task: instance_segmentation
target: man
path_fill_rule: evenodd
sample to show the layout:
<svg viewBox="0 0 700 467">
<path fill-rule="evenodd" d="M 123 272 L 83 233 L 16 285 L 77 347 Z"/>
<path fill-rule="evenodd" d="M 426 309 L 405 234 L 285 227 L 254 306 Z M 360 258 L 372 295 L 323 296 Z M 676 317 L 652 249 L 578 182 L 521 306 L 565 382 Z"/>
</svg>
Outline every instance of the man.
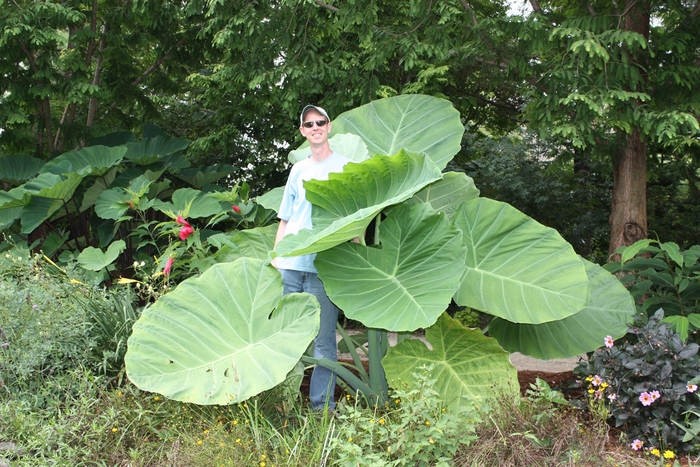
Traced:
<svg viewBox="0 0 700 467">
<path fill-rule="evenodd" d="M 302 229 L 310 229 L 312 225 L 311 215 L 312 205 L 306 200 L 303 182 L 310 180 L 327 180 L 329 172 L 342 172 L 344 166 L 349 160 L 331 150 L 328 141 L 328 137 L 331 130 L 330 118 L 323 108 L 307 104 L 300 115 L 300 133 L 309 141 L 310 157 L 294 164 L 289 176 L 278 215 L 280 221 L 275 241 L 275 246 L 286 235 L 295 234 Z M 328 297 L 314 265 L 315 254 L 300 256 L 275 258 L 272 264 L 277 267 L 282 275 L 285 294 L 296 292 L 305 292 L 313 294 L 317 299 L 321 307 L 320 330 L 314 341 L 314 357 L 337 361 L 336 325 L 338 310 Z M 316 365 L 311 376 L 309 396 L 312 409 L 322 409 L 327 405 L 330 410 L 335 408 L 334 393 L 336 378 L 334 372 Z"/>
</svg>

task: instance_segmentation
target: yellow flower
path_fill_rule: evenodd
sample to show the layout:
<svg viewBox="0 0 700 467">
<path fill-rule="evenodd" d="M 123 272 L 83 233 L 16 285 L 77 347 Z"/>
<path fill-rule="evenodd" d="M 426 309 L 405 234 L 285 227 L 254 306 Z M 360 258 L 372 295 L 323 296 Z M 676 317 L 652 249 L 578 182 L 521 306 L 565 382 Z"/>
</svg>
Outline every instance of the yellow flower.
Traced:
<svg viewBox="0 0 700 467">
<path fill-rule="evenodd" d="M 665 452 L 664 450 L 663 457 L 666 459 L 671 459 L 675 458 L 675 453 L 674 455 L 673 451 L 667 450 Z"/>
<path fill-rule="evenodd" d="M 595 390 L 591 388 L 592 389 L 588 389 L 588 393 L 592 394 L 596 391 Z"/>
<path fill-rule="evenodd" d="M 425 424 L 426 426 L 430 426 L 431 425 L 430 421 L 427 421 L 426 419 Z"/>
<path fill-rule="evenodd" d="M 396 399 L 395 402 L 397 404 L 401 403 L 400 402 L 400 399 Z"/>
<path fill-rule="evenodd" d="M 240 443 L 241 441 L 240 437 L 239 439 L 238 437 L 235 441 L 236 443 Z"/>
<path fill-rule="evenodd" d="M 220 447 L 224 447 L 225 445 L 225 443 L 224 442 L 220 442 L 219 445 Z"/>
<path fill-rule="evenodd" d="M 264 454 L 261 455 L 261 460 L 265 460 L 266 459 L 266 455 Z"/>
<path fill-rule="evenodd" d="M 154 399 L 154 401 L 159 401 L 160 398 L 157 396 L 155 396 Z"/>
<path fill-rule="evenodd" d="M 390 446 L 388 447 L 387 448 L 387 452 L 391 452 L 391 446 Z"/>
<path fill-rule="evenodd" d="M 351 436 L 348 440 L 348 442 L 353 442 L 353 438 Z"/>
<path fill-rule="evenodd" d="M 654 448 L 649 452 L 653 455 L 657 457 L 661 456 L 660 455 L 660 450 L 658 448 Z"/>
<path fill-rule="evenodd" d="M 383 424 L 381 425 L 385 424 L 385 420 L 384 419 L 380 419 L 379 422 L 379 424 Z"/>
<path fill-rule="evenodd" d="M 266 462 L 262 461 L 259 463 L 260 467 L 264 467 L 266 466 Z"/>
<path fill-rule="evenodd" d="M 123 394 L 120 390 L 117 394 L 118 397 L 122 397 L 123 395 Z"/>
<path fill-rule="evenodd" d="M 375 420 L 374 419 L 370 419 L 369 421 L 370 423 L 374 423 Z"/>
<path fill-rule="evenodd" d="M 434 444 L 434 441 L 432 437 L 430 437 L 428 442 L 431 444 Z"/>
<path fill-rule="evenodd" d="M 204 442 L 201 440 L 197 440 L 197 444 L 200 445 Z"/>
<path fill-rule="evenodd" d="M 238 420 L 234 420 L 232 423 L 234 424 L 232 425 L 237 425 L 238 424 Z"/>
<path fill-rule="evenodd" d="M 117 427 L 113 427 L 115 428 L 112 428 L 112 432 L 117 432 L 119 429 Z"/>
</svg>

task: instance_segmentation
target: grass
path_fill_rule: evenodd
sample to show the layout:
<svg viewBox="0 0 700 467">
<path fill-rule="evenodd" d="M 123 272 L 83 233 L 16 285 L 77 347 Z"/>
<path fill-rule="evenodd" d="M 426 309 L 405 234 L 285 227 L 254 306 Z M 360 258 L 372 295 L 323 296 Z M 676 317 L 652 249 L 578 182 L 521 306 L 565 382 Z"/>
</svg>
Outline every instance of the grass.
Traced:
<svg viewBox="0 0 700 467">
<path fill-rule="evenodd" d="M 116 388 L 105 387 L 103 379 L 93 377 L 87 372 L 75 372 L 58 380 L 42 394 L 45 410 L 36 410 L 35 399 L 18 397 L 5 399 L 0 407 L 0 441 L 13 443 L 15 448 L 0 454 L 11 461 L 13 466 L 179 466 L 186 467 L 255 466 L 259 467 L 333 465 L 332 439 L 340 433 L 343 404 L 339 404 L 338 416 L 308 411 L 299 400 L 280 404 L 280 399 L 273 393 L 264 394 L 243 404 L 207 407 L 184 404 L 141 391 L 128 383 Z M 501 397 L 492 402 L 493 408 L 476 428 L 477 440 L 458 450 L 451 466 L 648 466 L 665 465 L 649 455 L 639 455 L 609 436 L 607 424 L 589 417 L 586 412 L 562 403 L 544 390 L 535 390 L 518 401 Z"/>
</svg>

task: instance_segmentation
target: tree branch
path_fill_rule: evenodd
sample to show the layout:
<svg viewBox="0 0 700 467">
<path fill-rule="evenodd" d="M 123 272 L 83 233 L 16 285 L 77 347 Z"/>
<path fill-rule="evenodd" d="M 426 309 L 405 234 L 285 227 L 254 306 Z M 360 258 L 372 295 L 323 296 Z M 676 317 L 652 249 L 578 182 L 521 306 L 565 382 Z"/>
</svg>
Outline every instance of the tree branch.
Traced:
<svg viewBox="0 0 700 467">
<path fill-rule="evenodd" d="M 173 51 L 177 50 L 180 46 L 186 42 L 186 38 L 183 37 L 170 49 L 166 52 L 159 58 L 138 78 L 133 82 L 132 81 L 132 86 L 137 86 L 141 83 L 163 63 L 170 55 Z M 114 101 L 109 108 L 105 113 L 102 118 L 111 110 L 117 106 L 117 102 Z"/>
<path fill-rule="evenodd" d="M 336 13 L 340 11 L 340 9 L 336 7 L 329 5 L 325 3 L 320 0 L 314 0 L 315 3 L 320 6 Z"/>
<path fill-rule="evenodd" d="M 465 0 L 461 0 L 461 2 L 464 8 L 470 13 L 472 21 L 472 26 L 476 27 L 478 24 L 474 11 L 470 4 Z"/>
<path fill-rule="evenodd" d="M 533 9 L 533 12 L 539 13 L 543 13 L 543 11 L 540 5 L 538 0 L 530 0 L 530 3 Z"/>
<path fill-rule="evenodd" d="M 696 3 L 696 5 L 689 15 L 688 18 L 693 18 L 699 14 L 700 12 L 700 0 Z"/>
</svg>

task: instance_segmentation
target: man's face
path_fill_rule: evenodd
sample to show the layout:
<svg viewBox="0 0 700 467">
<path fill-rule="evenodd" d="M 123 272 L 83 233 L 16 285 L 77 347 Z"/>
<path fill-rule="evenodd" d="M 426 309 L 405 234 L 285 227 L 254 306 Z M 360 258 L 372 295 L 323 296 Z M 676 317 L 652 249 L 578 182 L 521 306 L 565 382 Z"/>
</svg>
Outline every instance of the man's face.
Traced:
<svg viewBox="0 0 700 467">
<path fill-rule="evenodd" d="M 300 127 L 300 131 L 303 136 L 306 137 L 310 144 L 323 144 L 327 139 L 331 129 L 331 125 L 324 116 L 314 109 L 310 109 L 304 116 L 304 124 Z M 324 126 L 319 126 L 317 122 L 326 122 Z M 306 127 L 309 123 L 313 123 L 311 127 Z"/>
</svg>

